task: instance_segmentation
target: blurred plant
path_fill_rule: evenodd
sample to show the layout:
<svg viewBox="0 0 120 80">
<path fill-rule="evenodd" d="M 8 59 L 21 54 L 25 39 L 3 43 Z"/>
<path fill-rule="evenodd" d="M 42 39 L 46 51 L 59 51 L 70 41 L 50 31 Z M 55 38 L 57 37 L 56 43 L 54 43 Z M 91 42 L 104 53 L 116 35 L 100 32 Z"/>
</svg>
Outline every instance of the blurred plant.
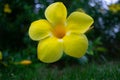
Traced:
<svg viewBox="0 0 120 80">
<path fill-rule="evenodd" d="M 0 65 L 7 67 L 7 65 L 8 64 L 4 63 L 3 58 L 3 54 L 0 50 Z"/>
<path fill-rule="evenodd" d="M 102 41 L 102 39 L 103 38 L 99 37 L 97 38 L 93 41 L 89 41 L 89 48 L 88 46 L 87 56 L 86 56 L 88 59 L 88 61 L 94 60 L 101 63 L 104 63 L 108 61 L 107 58 L 109 57 L 106 56 L 107 52 L 108 52 L 106 47 L 104 47 L 104 45 Z"/>
<path fill-rule="evenodd" d="M 27 65 L 32 64 L 33 61 L 35 63 L 39 61 L 35 58 L 37 58 L 36 55 L 36 48 L 34 47 L 28 46 L 30 47 L 17 52 L 16 51 L 12 51 L 11 53 L 11 50 L 7 50 L 2 52 L 3 53 L 2 56 L 2 60 L 0 60 L 1 65 L 3 65 L 5 67 L 12 65 Z"/>
<path fill-rule="evenodd" d="M 29 0 L 29 4 L 27 1 L 16 0 L 18 1 L 1 0 L 0 3 L 0 13 L 1 11 L 0 15 L 1 19 L 0 20 L 0 49 L 6 49 L 10 48 L 8 49 L 12 48 L 12 50 L 18 50 L 24 48 L 22 47 L 26 47 L 26 43 L 23 42 L 24 35 L 25 35 L 28 28 L 29 23 L 33 20 L 36 19 L 36 15 L 33 13 L 33 9 L 34 9 L 32 6 L 33 2 L 32 1 L 34 0 Z M 6 36 L 8 37 L 5 37 Z"/>
<path fill-rule="evenodd" d="M 94 41 L 89 41 L 89 45 L 87 54 L 92 55 L 94 55 L 98 53 L 106 53 L 106 51 L 107 51 L 105 47 L 103 47 L 103 44 L 101 40 L 101 37 L 96 38 Z"/>
</svg>

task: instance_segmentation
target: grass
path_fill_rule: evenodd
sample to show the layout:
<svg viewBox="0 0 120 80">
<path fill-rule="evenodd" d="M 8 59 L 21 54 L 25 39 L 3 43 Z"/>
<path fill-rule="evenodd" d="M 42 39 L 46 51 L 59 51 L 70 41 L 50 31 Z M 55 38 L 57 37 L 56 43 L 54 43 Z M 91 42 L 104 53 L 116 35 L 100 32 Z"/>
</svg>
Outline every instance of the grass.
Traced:
<svg viewBox="0 0 120 80">
<path fill-rule="evenodd" d="M 7 67 L 0 67 L 0 80 L 119 80 L 120 78 L 120 62 L 108 62 L 110 63 L 101 64 L 91 63 L 83 65 L 78 64 L 74 64 L 62 65 L 61 63 L 55 64 L 50 64 L 38 63 L 27 66 L 19 65 L 11 65 Z"/>
</svg>

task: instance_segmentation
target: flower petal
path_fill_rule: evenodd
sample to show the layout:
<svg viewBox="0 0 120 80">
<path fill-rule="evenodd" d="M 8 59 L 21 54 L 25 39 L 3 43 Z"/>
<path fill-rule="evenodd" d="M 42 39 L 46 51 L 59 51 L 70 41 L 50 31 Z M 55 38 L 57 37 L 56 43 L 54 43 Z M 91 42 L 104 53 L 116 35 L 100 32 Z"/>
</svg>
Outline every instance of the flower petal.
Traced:
<svg viewBox="0 0 120 80">
<path fill-rule="evenodd" d="M 72 13 L 71 14 L 68 18 L 67 21 L 68 26 L 68 30 L 69 30 L 76 33 L 85 33 L 93 23 L 95 21 L 92 19 L 93 18 L 88 15 L 82 12 L 74 12 Z"/>
<path fill-rule="evenodd" d="M 67 14 L 67 12 L 66 8 L 62 2 L 58 2 L 54 3 L 48 6 L 46 10 L 45 11 L 45 15 L 48 21 L 53 24 L 64 22 L 65 22 Z"/>
<path fill-rule="evenodd" d="M 64 48 L 63 48 L 66 54 L 70 55 L 70 56 L 78 58 L 82 57 L 85 53 L 88 47 L 88 41 L 85 35 L 83 34 L 79 35 L 73 34 L 69 34 L 71 35 L 67 35 L 63 38 L 64 42 Z"/>
<path fill-rule="evenodd" d="M 39 20 L 32 22 L 32 23 L 29 29 L 29 35 L 31 39 L 36 40 L 40 40 L 49 36 L 50 34 L 50 29 L 51 27 L 47 20 L 41 19 L 43 20 Z"/>
<path fill-rule="evenodd" d="M 38 48 L 38 58 L 43 62 L 48 63 L 52 63 L 58 60 L 62 57 L 63 52 L 63 48 L 61 47 L 63 47 L 63 43 L 58 40 L 58 39 L 54 37 L 49 37 L 51 38 L 48 38 L 44 40 L 43 39 L 40 43 L 39 41 Z"/>
</svg>

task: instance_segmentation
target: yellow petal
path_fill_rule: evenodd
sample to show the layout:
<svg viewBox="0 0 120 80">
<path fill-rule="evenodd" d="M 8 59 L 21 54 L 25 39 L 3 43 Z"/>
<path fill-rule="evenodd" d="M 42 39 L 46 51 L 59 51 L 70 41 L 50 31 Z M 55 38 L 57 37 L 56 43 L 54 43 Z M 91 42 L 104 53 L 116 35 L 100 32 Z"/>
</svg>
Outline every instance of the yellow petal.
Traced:
<svg viewBox="0 0 120 80">
<path fill-rule="evenodd" d="M 88 15 L 82 12 L 75 12 L 71 13 L 71 14 L 68 18 L 67 20 L 68 30 L 72 31 L 70 32 L 81 33 L 85 33 L 93 23 L 94 22 L 92 18 L 93 17 L 91 17 Z"/>
<path fill-rule="evenodd" d="M 40 40 L 49 36 L 50 36 L 50 28 L 51 28 L 49 23 L 47 23 L 49 22 L 43 19 L 42 20 L 38 20 L 33 22 L 32 23 L 29 29 L 29 35 L 31 39 L 36 40 Z"/>
<path fill-rule="evenodd" d="M 70 55 L 70 56 L 78 58 L 82 57 L 85 53 L 88 47 L 88 41 L 85 35 L 83 34 L 78 35 L 74 34 L 69 34 L 71 35 L 66 35 L 63 39 L 64 41 L 63 46 L 64 44 L 64 48 L 63 48 L 66 54 Z"/>
<path fill-rule="evenodd" d="M 59 41 L 60 40 L 54 37 L 49 37 L 51 38 L 48 38 L 44 40 L 43 39 L 40 43 L 39 41 L 38 48 L 38 58 L 43 62 L 48 63 L 52 63 L 58 61 L 62 56 L 63 52 L 63 48 L 61 47 L 63 47 L 63 43 Z"/>
<path fill-rule="evenodd" d="M 54 3 L 48 6 L 46 10 L 45 11 L 45 15 L 48 21 L 53 24 L 64 22 L 65 22 L 67 14 L 67 12 L 66 8 L 62 2 L 58 2 Z"/>
</svg>

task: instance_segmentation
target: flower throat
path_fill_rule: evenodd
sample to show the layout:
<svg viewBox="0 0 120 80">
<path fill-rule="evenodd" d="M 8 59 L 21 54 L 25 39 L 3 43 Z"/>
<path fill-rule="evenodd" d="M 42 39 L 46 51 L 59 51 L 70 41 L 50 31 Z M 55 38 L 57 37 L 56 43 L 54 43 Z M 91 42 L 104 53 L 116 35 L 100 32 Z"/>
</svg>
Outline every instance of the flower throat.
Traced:
<svg viewBox="0 0 120 80">
<path fill-rule="evenodd" d="M 66 33 L 66 29 L 64 25 L 58 25 L 54 27 L 52 31 L 53 35 L 58 38 L 60 38 L 60 39 L 64 37 Z"/>
</svg>

